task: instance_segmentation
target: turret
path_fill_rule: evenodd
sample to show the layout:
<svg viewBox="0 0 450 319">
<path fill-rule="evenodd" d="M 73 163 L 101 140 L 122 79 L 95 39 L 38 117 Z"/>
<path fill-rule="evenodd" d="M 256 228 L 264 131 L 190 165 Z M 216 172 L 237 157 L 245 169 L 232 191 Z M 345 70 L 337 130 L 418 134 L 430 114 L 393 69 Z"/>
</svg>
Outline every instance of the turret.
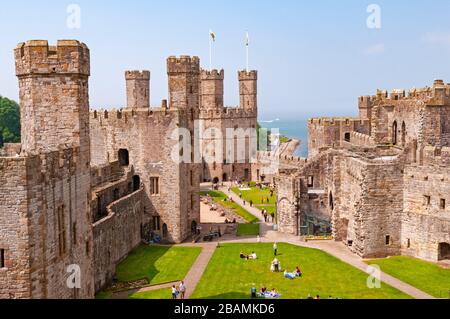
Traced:
<svg viewBox="0 0 450 319">
<path fill-rule="evenodd" d="M 88 79 L 90 72 L 90 55 L 88 47 L 84 44 L 74 40 L 62 40 L 57 42 L 57 46 L 49 46 L 47 41 L 35 40 L 18 44 L 15 50 L 16 73 L 19 80 L 19 85 L 21 120 L 21 131 L 22 151 L 27 152 L 43 152 L 57 150 L 61 147 L 80 147 L 81 156 L 85 156 L 84 160 L 89 161 L 89 112 Z"/>
<path fill-rule="evenodd" d="M 150 108 L 150 71 L 126 71 L 125 74 L 126 83 L 127 103 L 128 108 Z"/>
<path fill-rule="evenodd" d="M 223 108 L 224 104 L 224 70 L 219 71 L 217 70 L 208 71 L 206 70 L 202 70 L 200 76 L 201 83 L 200 90 L 200 107 L 203 109 L 218 109 Z"/>
<path fill-rule="evenodd" d="M 239 71 L 238 74 L 239 81 L 240 99 L 240 107 L 246 109 L 257 109 L 257 82 L 258 76 L 257 71 Z"/>
<path fill-rule="evenodd" d="M 170 107 L 195 109 L 199 109 L 199 95 L 200 73 L 200 61 L 198 57 L 182 56 L 180 58 L 170 57 L 167 60 L 167 64 L 169 91 Z"/>
<path fill-rule="evenodd" d="M 362 119 L 371 119 L 372 110 L 375 97 L 369 96 L 362 96 L 358 98 L 359 118 Z"/>
</svg>

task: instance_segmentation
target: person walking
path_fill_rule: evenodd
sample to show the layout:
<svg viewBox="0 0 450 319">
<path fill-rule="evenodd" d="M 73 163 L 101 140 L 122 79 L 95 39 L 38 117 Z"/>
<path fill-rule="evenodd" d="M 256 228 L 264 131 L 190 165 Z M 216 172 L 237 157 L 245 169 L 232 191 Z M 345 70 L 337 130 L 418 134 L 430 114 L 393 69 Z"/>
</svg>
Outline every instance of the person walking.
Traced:
<svg viewBox="0 0 450 319">
<path fill-rule="evenodd" d="M 251 199 L 250 201 L 249 204 L 250 202 L 250 207 L 253 207 L 253 201 Z"/>
<path fill-rule="evenodd" d="M 177 299 L 178 291 L 175 285 L 173 285 L 172 288 L 172 299 L 175 299 L 173 300 Z"/>
<path fill-rule="evenodd" d="M 180 293 L 180 299 L 185 299 L 186 287 L 185 283 L 183 282 L 185 281 L 181 281 L 181 282 L 178 289 Z"/>
<path fill-rule="evenodd" d="M 277 256 L 277 243 L 275 242 L 273 246 L 274 254 L 274 256 Z"/>
</svg>

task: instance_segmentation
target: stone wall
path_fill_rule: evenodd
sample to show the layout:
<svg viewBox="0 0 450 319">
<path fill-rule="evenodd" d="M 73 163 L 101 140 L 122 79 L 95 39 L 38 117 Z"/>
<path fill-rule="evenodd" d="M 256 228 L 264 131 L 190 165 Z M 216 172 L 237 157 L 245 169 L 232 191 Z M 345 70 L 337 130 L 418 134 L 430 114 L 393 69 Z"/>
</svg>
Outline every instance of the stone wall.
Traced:
<svg viewBox="0 0 450 319">
<path fill-rule="evenodd" d="M 116 268 L 119 263 L 128 256 L 129 253 L 141 243 L 141 230 L 143 222 L 144 202 L 145 190 L 142 188 L 137 191 L 109 205 L 107 209 L 108 215 L 104 218 L 93 224 L 94 242 L 94 251 L 95 257 L 94 261 L 95 277 L 95 288 L 96 292 L 111 284 L 116 272 Z"/>
</svg>

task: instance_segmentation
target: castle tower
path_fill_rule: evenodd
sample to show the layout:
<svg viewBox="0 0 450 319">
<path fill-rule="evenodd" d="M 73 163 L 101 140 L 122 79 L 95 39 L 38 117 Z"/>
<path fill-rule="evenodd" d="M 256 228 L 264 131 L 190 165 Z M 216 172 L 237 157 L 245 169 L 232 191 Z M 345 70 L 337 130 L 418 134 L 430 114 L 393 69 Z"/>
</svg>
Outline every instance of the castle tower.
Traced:
<svg viewBox="0 0 450 319">
<path fill-rule="evenodd" d="M 37 40 L 19 44 L 15 50 L 16 73 L 19 81 L 20 104 L 21 112 L 22 156 L 27 163 L 21 189 L 25 191 L 26 204 L 19 208 L 25 215 L 20 219 L 11 218 L 11 223 L 27 224 L 27 231 L 20 234 L 20 238 L 27 238 L 27 250 L 21 250 L 23 259 L 27 264 L 28 285 L 30 289 L 28 297 L 35 299 L 45 299 L 90 298 L 94 297 L 93 246 L 93 237 L 91 211 L 89 108 L 88 79 L 90 75 L 90 52 L 85 44 L 72 40 L 58 41 L 57 46 L 49 46 L 47 41 Z M 69 271 L 80 274 L 81 280 L 72 287 L 68 284 Z"/>
<path fill-rule="evenodd" d="M 239 71 L 238 74 L 239 83 L 240 97 L 240 107 L 246 109 L 257 109 L 257 82 L 258 76 L 257 71 Z"/>
<path fill-rule="evenodd" d="M 126 83 L 127 105 L 128 108 L 150 108 L 150 71 L 126 71 L 125 74 Z"/>
<path fill-rule="evenodd" d="M 200 66 L 200 62 L 198 57 L 182 56 L 180 58 L 170 57 L 167 60 L 167 64 L 170 107 L 194 109 L 198 109 L 199 105 Z"/>
<path fill-rule="evenodd" d="M 58 46 L 48 46 L 48 42 L 39 40 L 19 44 L 15 50 L 16 74 L 19 80 L 19 85 L 21 120 L 21 129 L 22 151 L 32 153 L 39 153 L 58 150 L 60 147 L 79 146 L 82 152 L 86 156 L 85 160 L 89 162 L 89 117 L 88 78 L 90 74 L 90 55 L 87 46 L 76 41 L 58 41 Z"/>
<path fill-rule="evenodd" d="M 372 111 L 375 98 L 370 96 L 362 96 L 358 98 L 358 103 L 359 115 L 360 119 L 371 119 Z"/>
<path fill-rule="evenodd" d="M 202 70 L 200 76 L 201 83 L 200 90 L 200 107 L 203 109 L 218 109 L 223 108 L 224 104 L 224 70 L 219 71 L 217 70 L 208 71 L 206 70 Z"/>
</svg>

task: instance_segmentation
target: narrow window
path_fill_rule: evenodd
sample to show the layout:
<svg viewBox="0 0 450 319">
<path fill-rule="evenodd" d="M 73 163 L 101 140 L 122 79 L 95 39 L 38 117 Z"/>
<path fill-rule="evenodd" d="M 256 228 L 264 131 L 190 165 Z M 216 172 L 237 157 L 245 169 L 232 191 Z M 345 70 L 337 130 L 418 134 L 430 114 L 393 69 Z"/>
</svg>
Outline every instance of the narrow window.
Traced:
<svg viewBox="0 0 450 319">
<path fill-rule="evenodd" d="M 391 241 L 391 239 L 389 235 L 388 234 L 385 238 L 385 243 L 386 245 L 390 245 Z"/>
<path fill-rule="evenodd" d="M 195 209 L 194 208 L 194 195 L 191 194 L 190 198 L 191 196 L 190 204 L 191 202 L 191 210 Z"/>
<path fill-rule="evenodd" d="M 193 172 L 191 169 L 190 174 L 190 184 L 192 187 L 194 183 L 193 182 Z"/>
<path fill-rule="evenodd" d="M 409 238 L 407 240 L 407 248 L 410 248 L 411 246 L 411 242 Z"/>
<path fill-rule="evenodd" d="M 86 255 L 89 256 L 90 254 L 90 242 L 88 241 L 86 241 Z"/>
<path fill-rule="evenodd" d="M 0 268 L 4 268 L 6 267 L 5 264 L 5 249 L 0 249 Z"/>
<path fill-rule="evenodd" d="M 150 180 L 150 194 L 152 195 L 156 195 L 160 194 L 159 179 L 159 177 L 151 177 Z"/>
<path fill-rule="evenodd" d="M 446 208 L 446 200 L 444 199 L 440 199 L 440 209 L 445 210 Z"/>
<path fill-rule="evenodd" d="M 309 187 L 313 187 L 314 185 L 314 176 L 308 176 L 307 185 Z"/>
<path fill-rule="evenodd" d="M 425 205 L 430 206 L 431 204 L 431 196 L 425 195 L 424 197 Z"/>
</svg>

